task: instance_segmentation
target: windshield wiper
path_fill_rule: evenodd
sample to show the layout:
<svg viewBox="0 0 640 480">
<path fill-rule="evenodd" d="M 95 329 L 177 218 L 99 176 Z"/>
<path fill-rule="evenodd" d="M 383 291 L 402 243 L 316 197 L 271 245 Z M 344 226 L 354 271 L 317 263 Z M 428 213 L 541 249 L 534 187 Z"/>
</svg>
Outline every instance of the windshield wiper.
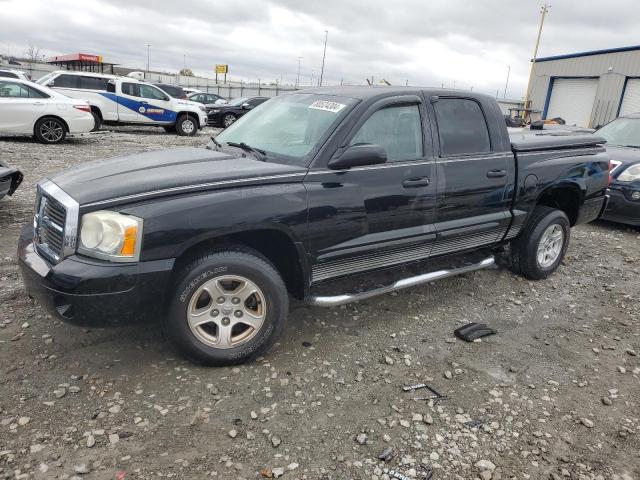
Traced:
<svg viewBox="0 0 640 480">
<path fill-rule="evenodd" d="M 266 151 L 258 148 L 253 147 L 243 142 L 238 143 L 234 142 L 225 142 L 230 146 L 239 148 L 249 153 L 253 153 L 256 158 L 261 161 L 266 161 Z"/>
<path fill-rule="evenodd" d="M 222 145 L 216 140 L 214 136 L 211 136 L 210 138 L 213 143 L 217 148 L 217 149 L 221 149 L 222 147 Z M 206 147 L 209 148 L 209 146 Z"/>
</svg>

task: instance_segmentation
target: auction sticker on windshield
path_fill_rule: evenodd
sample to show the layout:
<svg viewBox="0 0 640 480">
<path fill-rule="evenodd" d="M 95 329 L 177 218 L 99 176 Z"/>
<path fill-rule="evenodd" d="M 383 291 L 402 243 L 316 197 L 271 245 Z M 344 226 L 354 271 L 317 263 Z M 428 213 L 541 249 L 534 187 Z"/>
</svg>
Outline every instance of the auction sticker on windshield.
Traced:
<svg viewBox="0 0 640 480">
<path fill-rule="evenodd" d="M 308 108 L 313 109 L 327 111 L 331 112 L 336 113 L 343 109 L 347 105 L 339 103 L 330 101 L 321 100 L 317 100 L 311 104 Z"/>
</svg>

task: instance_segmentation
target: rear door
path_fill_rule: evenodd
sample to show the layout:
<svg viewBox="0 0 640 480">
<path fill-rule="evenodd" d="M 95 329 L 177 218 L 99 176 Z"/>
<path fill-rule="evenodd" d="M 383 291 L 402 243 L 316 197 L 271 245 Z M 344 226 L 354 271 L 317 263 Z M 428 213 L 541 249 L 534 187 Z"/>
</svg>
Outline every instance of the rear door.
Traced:
<svg viewBox="0 0 640 480">
<path fill-rule="evenodd" d="M 44 94 L 24 84 L 7 80 L 0 79 L 0 130 L 8 132 L 19 133 L 33 133 L 34 123 L 46 109 L 46 99 Z"/>
<path fill-rule="evenodd" d="M 443 255 L 496 242 L 503 237 L 510 222 L 510 193 L 507 188 L 509 177 L 508 169 L 512 167 L 513 157 L 512 152 L 496 151 L 500 148 L 492 142 L 485 114 L 480 103 L 473 98 L 453 97 L 434 97 L 430 105 L 436 121 L 435 142 L 437 146 L 437 178 L 436 227 L 438 238 L 431 255 Z"/>
<path fill-rule="evenodd" d="M 426 118 L 426 110 L 420 97 L 412 95 L 387 98 L 374 104 L 366 111 L 359 122 L 352 128 L 340 150 L 354 144 L 373 144 L 385 147 L 388 159 L 386 164 L 357 167 L 345 170 L 312 169 L 304 181 L 309 193 L 309 235 L 307 248 L 313 255 L 312 281 L 317 282 L 332 278 L 399 264 L 428 257 L 435 238 L 434 226 L 435 182 L 431 182 L 435 173 L 430 134 L 423 131 L 423 122 Z M 428 123 L 424 121 L 424 127 L 428 129 Z"/>
</svg>

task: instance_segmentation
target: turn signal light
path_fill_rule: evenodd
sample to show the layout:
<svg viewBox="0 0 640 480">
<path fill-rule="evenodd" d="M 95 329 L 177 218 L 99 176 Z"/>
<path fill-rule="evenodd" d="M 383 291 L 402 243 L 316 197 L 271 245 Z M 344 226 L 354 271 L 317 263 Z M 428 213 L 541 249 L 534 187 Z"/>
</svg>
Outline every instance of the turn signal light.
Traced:
<svg viewBox="0 0 640 480">
<path fill-rule="evenodd" d="M 125 229 L 124 239 L 120 253 L 120 255 L 125 256 L 134 256 L 136 249 L 137 230 L 137 226 L 132 226 Z"/>
</svg>

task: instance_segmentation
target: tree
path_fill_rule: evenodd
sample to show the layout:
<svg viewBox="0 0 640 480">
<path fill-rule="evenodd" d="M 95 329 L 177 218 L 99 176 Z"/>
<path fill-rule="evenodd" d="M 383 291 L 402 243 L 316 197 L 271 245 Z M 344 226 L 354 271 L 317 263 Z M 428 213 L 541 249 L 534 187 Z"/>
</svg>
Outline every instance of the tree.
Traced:
<svg viewBox="0 0 640 480">
<path fill-rule="evenodd" d="M 180 70 L 179 74 L 182 76 L 184 76 L 193 77 L 194 75 L 191 69 L 187 68 L 184 68 Z"/>
<path fill-rule="evenodd" d="M 40 48 L 36 47 L 30 43 L 28 49 L 26 53 L 26 57 L 32 62 L 36 62 L 39 61 L 40 55 Z"/>
</svg>

